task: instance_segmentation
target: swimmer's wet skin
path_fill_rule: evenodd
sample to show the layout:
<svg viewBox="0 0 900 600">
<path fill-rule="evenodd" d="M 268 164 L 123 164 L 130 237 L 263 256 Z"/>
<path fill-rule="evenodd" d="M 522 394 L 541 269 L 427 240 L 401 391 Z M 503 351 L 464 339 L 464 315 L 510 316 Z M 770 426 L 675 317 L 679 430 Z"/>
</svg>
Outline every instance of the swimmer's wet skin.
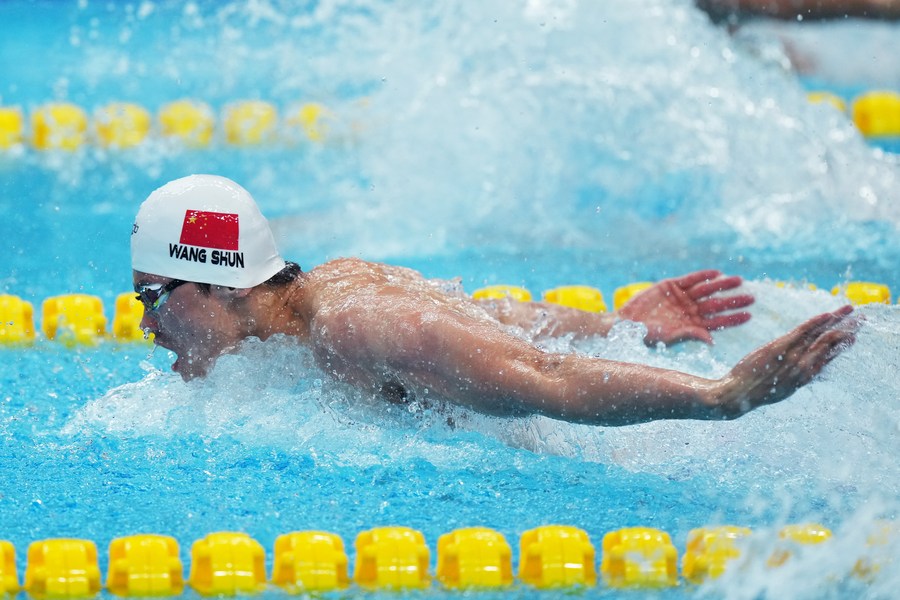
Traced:
<svg viewBox="0 0 900 600">
<path fill-rule="evenodd" d="M 132 259 L 134 286 L 146 308 L 141 326 L 155 335 L 155 343 L 177 353 L 173 369 L 187 379 L 205 375 L 219 357 L 250 336 L 265 340 L 275 334 L 291 335 L 310 347 L 323 370 L 374 393 L 387 391 L 388 399 L 401 402 L 424 389 L 464 406 L 493 415 L 539 414 L 574 422 L 604 425 L 622 425 L 660 419 L 732 419 L 760 406 L 783 400 L 814 377 L 841 351 L 853 343 L 858 325 L 849 306 L 816 317 L 749 354 L 722 379 L 712 380 L 675 371 L 572 354 L 551 354 L 508 332 L 507 325 L 533 330 L 545 323 L 543 335 L 604 336 L 619 318 L 646 324 L 646 342 L 671 344 L 687 340 L 712 341 L 711 331 L 742 324 L 751 317 L 744 309 L 754 301 L 750 294 L 717 295 L 740 286 L 741 280 L 711 269 L 660 282 L 634 298 L 616 313 L 589 313 L 552 304 L 481 301 L 448 293 L 413 270 L 355 259 L 335 259 L 306 272 L 280 258 L 267 223 L 249 193 L 231 180 L 211 175 L 195 175 L 173 181 L 153 192 L 141 206 L 132 230 Z M 240 260 L 210 261 L 214 252 L 240 256 Z"/>
</svg>

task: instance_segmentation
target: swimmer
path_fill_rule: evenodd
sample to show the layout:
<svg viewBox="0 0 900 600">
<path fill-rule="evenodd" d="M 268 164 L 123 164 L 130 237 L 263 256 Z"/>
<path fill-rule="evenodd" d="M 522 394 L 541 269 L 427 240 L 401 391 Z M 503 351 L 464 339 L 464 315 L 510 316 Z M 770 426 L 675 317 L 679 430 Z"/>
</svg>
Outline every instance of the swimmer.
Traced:
<svg viewBox="0 0 900 600">
<path fill-rule="evenodd" d="M 660 419 L 733 419 L 759 406 L 781 401 L 808 382 L 843 349 L 853 343 L 856 325 L 849 306 L 818 316 L 746 356 L 722 379 L 708 379 L 680 372 L 574 354 L 549 354 L 513 332 L 515 326 L 542 336 L 573 335 L 577 337 L 604 335 L 619 318 L 646 324 L 646 342 L 671 344 L 686 340 L 712 341 L 711 332 L 747 322 L 752 295 L 723 293 L 739 288 L 741 280 L 710 269 L 663 281 L 641 293 L 615 313 L 597 314 L 540 302 L 475 301 L 461 293 L 449 292 L 413 270 L 350 258 L 333 260 L 305 272 L 280 256 L 269 227 L 250 194 L 238 184 L 219 176 L 195 175 L 170 182 L 152 193 L 141 206 L 132 229 L 131 244 L 134 288 L 146 310 L 140 326 L 155 335 L 154 342 L 178 355 L 172 367 L 186 380 L 206 375 L 220 355 L 234 350 L 244 338 L 265 339 L 277 334 L 292 336 L 310 347 L 322 371 L 393 401 L 409 400 L 425 392 L 487 414 L 507 416 L 538 414 L 578 423 L 622 425 Z"/>
<path fill-rule="evenodd" d="M 804 20 L 839 19 L 851 17 L 890 20 L 900 19 L 900 0 L 696 0 L 697 6 L 709 14 L 712 19 L 717 22 L 752 17 L 764 17 L 794 20 L 800 18 Z"/>
</svg>

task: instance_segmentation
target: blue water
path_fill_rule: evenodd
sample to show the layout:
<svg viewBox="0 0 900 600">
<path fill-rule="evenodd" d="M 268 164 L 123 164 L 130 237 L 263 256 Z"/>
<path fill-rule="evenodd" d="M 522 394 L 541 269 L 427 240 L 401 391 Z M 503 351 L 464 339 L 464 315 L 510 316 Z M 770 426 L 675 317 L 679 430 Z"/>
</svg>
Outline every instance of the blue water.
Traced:
<svg viewBox="0 0 900 600">
<path fill-rule="evenodd" d="M 551 347 L 720 376 L 745 353 L 811 315 L 838 306 L 830 287 L 852 279 L 880 281 L 899 293 L 898 160 L 862 139 L 843 115 L 805 100 L 813 81 L 783 71 L 765 40 L 731 39 L 683 1 L 645 0 L 625 3 L 342 3 L 8 2 L 0 4 L 0 104 L 32 109 L 48 101 L 67 100 L 90 111 L 112 100 L 136 101 L 154 112 L 164 103 L 184 96 L 204 99 L 217 111 L 236 99 L 262 98 L 284 109 L 297 102 L 320 101 L 335 113 L 328 143 L 233 149 L 217 138 L 210 149 L 188 150 L 154 136 L 139 148 L 110 152 L 92 143 L 74 153 L 38 153 L 27 146 L 0 156 L 1 293 L 13 293 L 35 304 L 54 294 L 84 292 L 102 297 L 110 317 L 114 297 L 131 287 L 127 237 L 137 206 L 154 187 L 187 173 L 210 172 L 230 176 L 250 189 L 272 221 L 283 253 L 306 267 L 337 256 L 354 255 L 414 267 L 434 278 L 460 277 L 467 290 L 493 283 L 524 285 L 536 293 L 563 284 L 594 284 L 610 298 L 616 286 L 712 266 L 744 276 L 757 299 L 752 323 L 717 335 L 715 347 L 644 348 L 639 328 L 623 324 L 607 339 Z M 438 536 L 460 526 L 487 525 L 503 533 L 515 549 L 523 530 L 561 522 L 584 528 L 598 548 L 605 532 L 634 524 L 666 529 L 681 550 L 690 528 L 723 522 L 751 526 L 765 542 L 783 524 L 818 520 L 835 531 L 835 543 L 772 574 L 751 563 L 716 587 L 658 592 L 653 597 L 890 597 L 898 570 L 885 568 L 871 584 L 826 575 L 846 573 L 865 548 L 865 532 L 900 508 L 897 420 L 900 315 L 895 305 L 862 308 L 867 320 L 856 347 L 790 400 L 727 423 L 665 422 L 615 429 L 568 425 L 543 418 L 500 420 L 462 411 L 391 407 L 332 382 L 289 340 L 247 344 L 238 355 L 225 357 L 207 380 L 185 384 L 167 370 L 173 358 L 162 350 L 112 344 L 74 351 L 42 340 L 33 348 L 0 351 L 0 475 L 0 537 L 16 544 L 21 578 L 29 542 L 62 535 L 93 539 L 105 560 L 109 540 L 140 531 L 176 536 L 186 564 L 191 542 L 217 530 L 245 530 L 271 551 L 276 535 L 299 529 L 334 530 L 351 547 L 357 532 L 394 523 L 421 529 L 435 556 Z M 850 95 L 868 83 L 835 77 L 834 89 Z M 815 283 L 820 291 L 774 285 L 774 280 Z"/>
</svg>

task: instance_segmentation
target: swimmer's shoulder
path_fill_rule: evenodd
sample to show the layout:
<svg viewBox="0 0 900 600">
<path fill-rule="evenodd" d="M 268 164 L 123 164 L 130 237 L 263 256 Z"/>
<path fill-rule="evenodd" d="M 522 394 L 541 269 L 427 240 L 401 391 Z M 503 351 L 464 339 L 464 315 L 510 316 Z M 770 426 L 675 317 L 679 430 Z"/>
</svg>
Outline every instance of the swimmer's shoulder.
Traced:
<svg viewBox="0 0 900 600">
<path fill-rule="evenodd" d="M 339 258 L 327 262 L 313 268 L 307 273 L 302 285 L 305 298 L 315 310 L 330 309 L 345 309 L 361 302 L 370 302 L 396 286 L 392 273 L 393 267 L 356 258 Z"/>
<path fill-rule="evenodd" d="M 309 273 L 312 280 L 331 281 L 337 280 L 352 281 L 358 281 L 359 283 L 394 280 L 398 278 L 403 279 L 422 279 L 421 274 L 409 268 L 368 261 L 354 257 L 333 259 L 313 268 Z"/>
<path fill-rule="evenodd" d="M 367 276 L 377 272 L 376 264 L 356 258 L 336 258 L 314 267 L 307 272 L 307 285 L 315 285 L 320 283 L 329 284 L 339 280 L 345 281 Z"/>
</svg>

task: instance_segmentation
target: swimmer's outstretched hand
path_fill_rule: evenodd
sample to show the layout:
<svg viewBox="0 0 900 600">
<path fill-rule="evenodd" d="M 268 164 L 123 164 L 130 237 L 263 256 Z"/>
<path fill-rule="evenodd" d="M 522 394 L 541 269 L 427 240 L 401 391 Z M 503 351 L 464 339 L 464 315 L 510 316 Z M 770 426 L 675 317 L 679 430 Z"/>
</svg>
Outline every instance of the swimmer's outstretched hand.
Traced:
<svg viewBox="0 0 900 600">
<path fill-rule="evenodd" d="M 638 294 L 617 312 L 621 318 L 646 324 L 648 332 L 644 341 L 650 345 L 660 342 L 671 344 L 688 340 L 697 340 L 712 344 L 711 331 L 743 324 L 751 318 L 750 313 L 738 310 L 753 304 L 754 298 L 749 293 L 716 297 L 717 293 L 735 289 L 741 285 L 742 279 L 737 276 L 724 276 L 719 270 L 703 270 L 675 278 L 664 280 Z"/>
<path fill-rule="evenodd" d="M 855 334 L 859 327 L 859 319 L 849 317 L 853 310 L 849 305 L 835 311 L 822 314 L 812 318 L 785 335 L 759 348 L 740 361 L 727 376 L 718 381 L 714 395 L 717 408 L 725 418 L 735 418 L 757 407 L 781 401 L 806 384 L 840 353 L 855 342 Z"/>
</svg>

